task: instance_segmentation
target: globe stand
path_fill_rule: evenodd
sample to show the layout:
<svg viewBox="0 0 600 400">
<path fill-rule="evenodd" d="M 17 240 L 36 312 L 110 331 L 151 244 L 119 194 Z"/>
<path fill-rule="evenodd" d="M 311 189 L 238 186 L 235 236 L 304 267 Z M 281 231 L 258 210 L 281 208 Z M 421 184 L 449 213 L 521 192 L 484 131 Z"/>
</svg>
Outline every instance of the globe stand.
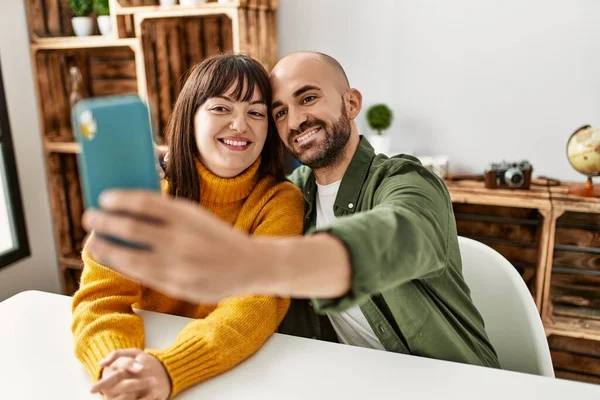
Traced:
<svg viewBox="0 0 600 400">
<path fill-rule="evenodd" d="M 600 197 L 600 186 L 594 186 L 592 182 L 592 177 L 588 177 L 585 184 L 574 184 L 570 185 L 568 193 L 571 194 L 586 197 Z"/>
</svg>

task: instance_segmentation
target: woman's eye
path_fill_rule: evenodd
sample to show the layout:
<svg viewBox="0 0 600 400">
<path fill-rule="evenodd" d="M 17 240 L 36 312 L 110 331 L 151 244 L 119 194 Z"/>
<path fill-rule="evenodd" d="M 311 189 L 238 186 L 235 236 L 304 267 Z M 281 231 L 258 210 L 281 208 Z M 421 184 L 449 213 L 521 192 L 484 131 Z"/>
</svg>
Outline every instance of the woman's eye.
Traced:
<svg viewBox="0 0 600 400">
<path fill-rule="evenodd" d="M 264 114 L 256 111 L 252 111 L 251 113 L 250 111 L 250 115 L 254 116 L 255 117 L 259 117 L 261 118 L 265 116 Z"/>
<path fill-rule="evenodd" d="M 302 99 L 302 104 L 305 104 L 311 102 L 315 99 L 316 99 L 316 96 L 312 96 L 312 95 L 310 96 L 306 96 L 306 97 Z"/>
<path fill-rule="evenodd" d="M 221 112 L 225 112 L 228 110 L 225 107 L 221 106 L 216 106 L 212 108 L 212 111 Z"/>
<path fill-rule="evenodd" d="M 282 110 L 278 111 L 275 115 L 275 119 L 278 119 L 286 115 L 286 110 Z"/>
</svg>

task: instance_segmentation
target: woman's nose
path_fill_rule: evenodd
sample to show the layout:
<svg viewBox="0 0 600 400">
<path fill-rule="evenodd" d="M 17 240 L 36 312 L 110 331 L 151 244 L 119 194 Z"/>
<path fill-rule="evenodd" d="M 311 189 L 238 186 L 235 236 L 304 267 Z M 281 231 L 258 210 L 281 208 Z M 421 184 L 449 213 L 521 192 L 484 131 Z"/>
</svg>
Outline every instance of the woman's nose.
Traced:
<svg viewBox="0 0 600 400">
<path fill-rule="evenodd" d="M 248 128 L 248 124 L 245 115 L 238 115 L 232 120 L 230 126 L 230 130 L 231 130 L 237 133 L 242 133 L 246 132 Z"/>
</svg>

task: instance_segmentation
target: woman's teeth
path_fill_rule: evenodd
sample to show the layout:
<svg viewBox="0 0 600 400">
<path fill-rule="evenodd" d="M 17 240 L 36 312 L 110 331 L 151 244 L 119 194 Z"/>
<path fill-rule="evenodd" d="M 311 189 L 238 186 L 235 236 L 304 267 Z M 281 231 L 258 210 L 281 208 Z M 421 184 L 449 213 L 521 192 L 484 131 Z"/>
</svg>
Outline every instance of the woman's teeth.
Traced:
<svg viewBox="0 0 600 400">
<path fill-rule="evenodd" d="M 236 146 L 241 147 L 245 146 L 249 144 L 249 142 L 245 141 L 236 141 L 225 139 L 223 139 L 223 142 L 228 145 L 232 146 Z"/>
<path fill-rule="evenodd" d="M 313 136 L 320 128 L 321 127 L 317 127 L 295 139 L 295 140 L 297 143 L 301 143 L 306 140 Z"/>
</svg>

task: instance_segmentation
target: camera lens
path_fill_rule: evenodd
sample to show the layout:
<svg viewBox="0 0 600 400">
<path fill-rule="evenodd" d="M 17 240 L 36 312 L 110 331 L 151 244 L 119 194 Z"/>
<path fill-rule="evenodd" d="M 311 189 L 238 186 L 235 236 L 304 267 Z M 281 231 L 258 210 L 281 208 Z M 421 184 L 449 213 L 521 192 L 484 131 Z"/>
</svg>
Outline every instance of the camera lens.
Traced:
<svg viewBox="0 0 600 400">
<path fill-rule="evenodd" d="M 511 168 L 506 171 L 504 176 L 506 184 L 511 187 L 517 187 L 521 186 L 524 182 L 524 176 L 521 170 L 517 168 Z"/>
</svg>

